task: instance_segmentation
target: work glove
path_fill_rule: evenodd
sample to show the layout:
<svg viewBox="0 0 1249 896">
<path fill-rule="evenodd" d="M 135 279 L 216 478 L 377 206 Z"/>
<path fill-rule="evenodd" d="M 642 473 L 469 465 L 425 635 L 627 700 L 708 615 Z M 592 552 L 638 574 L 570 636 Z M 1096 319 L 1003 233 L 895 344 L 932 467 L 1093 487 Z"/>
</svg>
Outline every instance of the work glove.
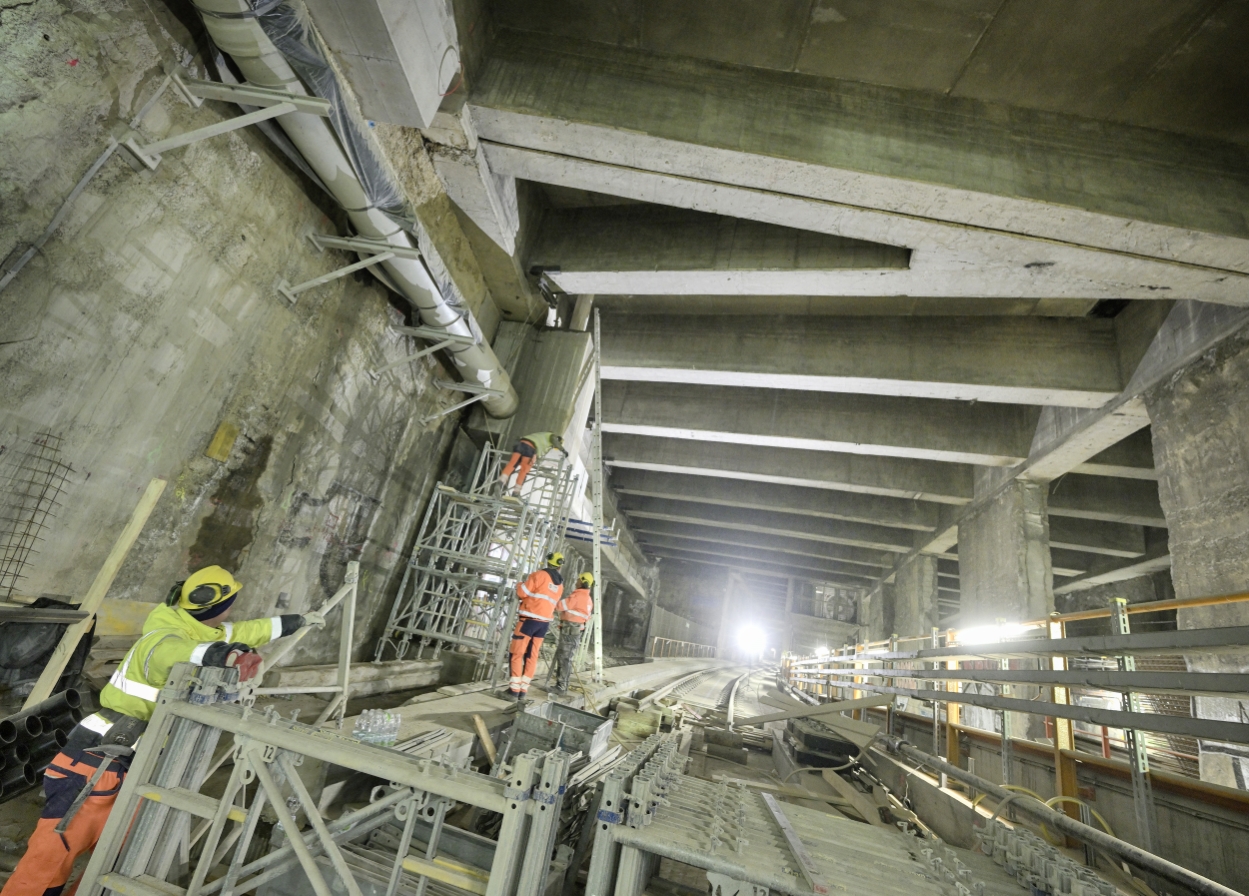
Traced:
<svg viewBox="0 0 1249 896">
<path fill-rule="evenodd" d="M 209 646 L 205 652 L 202 665 L 211 667 L 230 668 L 238 668 L 240 681 L 247 681 L 256 675 L 263 661 L 259 654 L 255 653 L 247 644 L 240 642 L 216 642 Z"/>
<path fill-rule="evenodd" d="M 303 625 L 314 627 L 320 629 L 324 627 L 326 623 L 325 617 L 321 613 L 315 612 L 303 614 Z"/>
</svg>

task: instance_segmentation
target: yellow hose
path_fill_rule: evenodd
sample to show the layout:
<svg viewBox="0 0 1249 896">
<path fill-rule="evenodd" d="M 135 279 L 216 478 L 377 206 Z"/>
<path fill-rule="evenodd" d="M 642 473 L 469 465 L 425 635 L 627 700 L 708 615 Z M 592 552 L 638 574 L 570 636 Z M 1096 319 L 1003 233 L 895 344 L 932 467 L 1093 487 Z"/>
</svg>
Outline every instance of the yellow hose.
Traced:
<svg viewBox="0 0 1249 896">
<path fill-rule="evenodd" d="M 1010 791 L 1022 793 L 1033 798 L 1047 806 L 1051 806 L 1039 794 L 1027 788 L 1018 785 L 1002 784 L 1002 788 Z M 1053 838 L 1044 824 L 1042 822 L 1040 829 L 1043 837 L 1052 845 L 1060 845 L 1063 841 L 1061 838 L 1057 839 Z M 985 793 L 981 793 L 971 802 L 974 809 L 982 799 L 989 794 Z M 1075 799 L 1067 797 L 1062 799 Z M 1105 823 L 1103 819 L 1103 827 Z"/>
<path fill-rule="evenodd" d="M 1056 796 L 1044 802 L 1046 806 L 1052 808 L 1057 804 L 1062 803 L 1074 803 L 1088 808 L 1091 814 L 1111 837 L 1116 836 L 1108 823 L 1100 813 L 1086 802 L 1076 797 L 1070 796 Z"/>
</svg>

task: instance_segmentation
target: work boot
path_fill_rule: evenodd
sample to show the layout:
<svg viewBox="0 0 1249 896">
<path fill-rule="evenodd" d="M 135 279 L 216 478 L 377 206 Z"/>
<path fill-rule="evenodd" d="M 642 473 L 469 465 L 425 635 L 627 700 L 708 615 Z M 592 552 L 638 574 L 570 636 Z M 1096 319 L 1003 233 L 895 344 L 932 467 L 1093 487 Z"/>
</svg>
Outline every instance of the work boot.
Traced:
<svg viewBox="0 0 1249 896">
<path fill-rule="evenodd" d="M 511 496 L 518 499 L 521 497 L 521 490 L 520 486 L 517 486 L 512 489 Z"/>
</svg>

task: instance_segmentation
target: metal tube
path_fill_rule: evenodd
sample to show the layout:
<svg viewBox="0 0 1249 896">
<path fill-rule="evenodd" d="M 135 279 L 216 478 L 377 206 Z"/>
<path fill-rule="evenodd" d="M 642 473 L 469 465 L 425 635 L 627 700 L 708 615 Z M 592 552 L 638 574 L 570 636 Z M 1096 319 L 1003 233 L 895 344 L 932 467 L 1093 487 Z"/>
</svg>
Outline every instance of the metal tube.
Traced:
<svg viewBox="0 0 1249 896">
<path fill-rule="evenodd" d="M 398 790 L 363 808 L 340 818 L 328 825 L 334 841 L 338 843 L 353 839 L 390 820 L 384 812 L 403 799 L 411 798 L 411 789 Z M 298 863 L 293 846 L 287 845 L 240 868 L 240 876 L 255 875 L 236 888 L 237 892 L 246 892 L 272 879 Z M 314 831 L 301 836 L 314 856 L 321 851 Z M 203 886 L 202 895 L 209 896 L 221 889 L 225 879 Z"/>
<path fill-rule="evenodd" d="M 262 760 L 257 757 L 252 763 L 253 769 L 261 785 L 275 809 L 279 810 L 280 816 L 291 833 L 288 839 L 313 889 L 318 896 L 333 896 L 311 853 L 295 826 L 293 813 L 285 814 L 281 812 L 285 805 L 285 800 Z M 223 890 L 223 896 L 230 896 L 230 887 Z M 245 846 L 245 842 L 240 844 L 240 850 Z"/>
<path fill-rule="evenodd" d="M 1020 812 L 1121 859 L 1143 870 L 1190 889 L 1201 896 L 1243 896 L 1239 892 L 1202 876 L 1192 871 L 1080 822 L 1035 800 L 1015 798 L 1012 804 Z M 904 741 L 888 737 L 885 741 L 889 752 L 901 755 L 921 764 L 944 773 L 1002 801 L 1019 796 L 987 780 L 917 749 Z"/>
</svg>

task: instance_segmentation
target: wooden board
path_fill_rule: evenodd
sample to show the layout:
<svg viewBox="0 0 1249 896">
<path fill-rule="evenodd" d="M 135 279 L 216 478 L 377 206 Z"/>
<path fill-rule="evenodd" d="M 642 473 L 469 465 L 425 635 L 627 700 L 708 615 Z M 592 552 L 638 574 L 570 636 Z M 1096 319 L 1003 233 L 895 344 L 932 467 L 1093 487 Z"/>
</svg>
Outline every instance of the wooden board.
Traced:
<svg viewBox="0 0 1249 896">
<path fill-rule="evenodd" d="M 131 516 L 129 522 L 118 537 L 105 561 L 79 605 L 78 609 L 89 614 L 83 621 L 69 625 L 24 704 L 22 709 L 28 709 L 51 696 L 67 664 L 83 636 L 91 628 L 95 615 L 114 581 L 122 565 L 155 507 L 167 484 L 165 480 L 153 478 L 149 483 Z"/>
</svg>

